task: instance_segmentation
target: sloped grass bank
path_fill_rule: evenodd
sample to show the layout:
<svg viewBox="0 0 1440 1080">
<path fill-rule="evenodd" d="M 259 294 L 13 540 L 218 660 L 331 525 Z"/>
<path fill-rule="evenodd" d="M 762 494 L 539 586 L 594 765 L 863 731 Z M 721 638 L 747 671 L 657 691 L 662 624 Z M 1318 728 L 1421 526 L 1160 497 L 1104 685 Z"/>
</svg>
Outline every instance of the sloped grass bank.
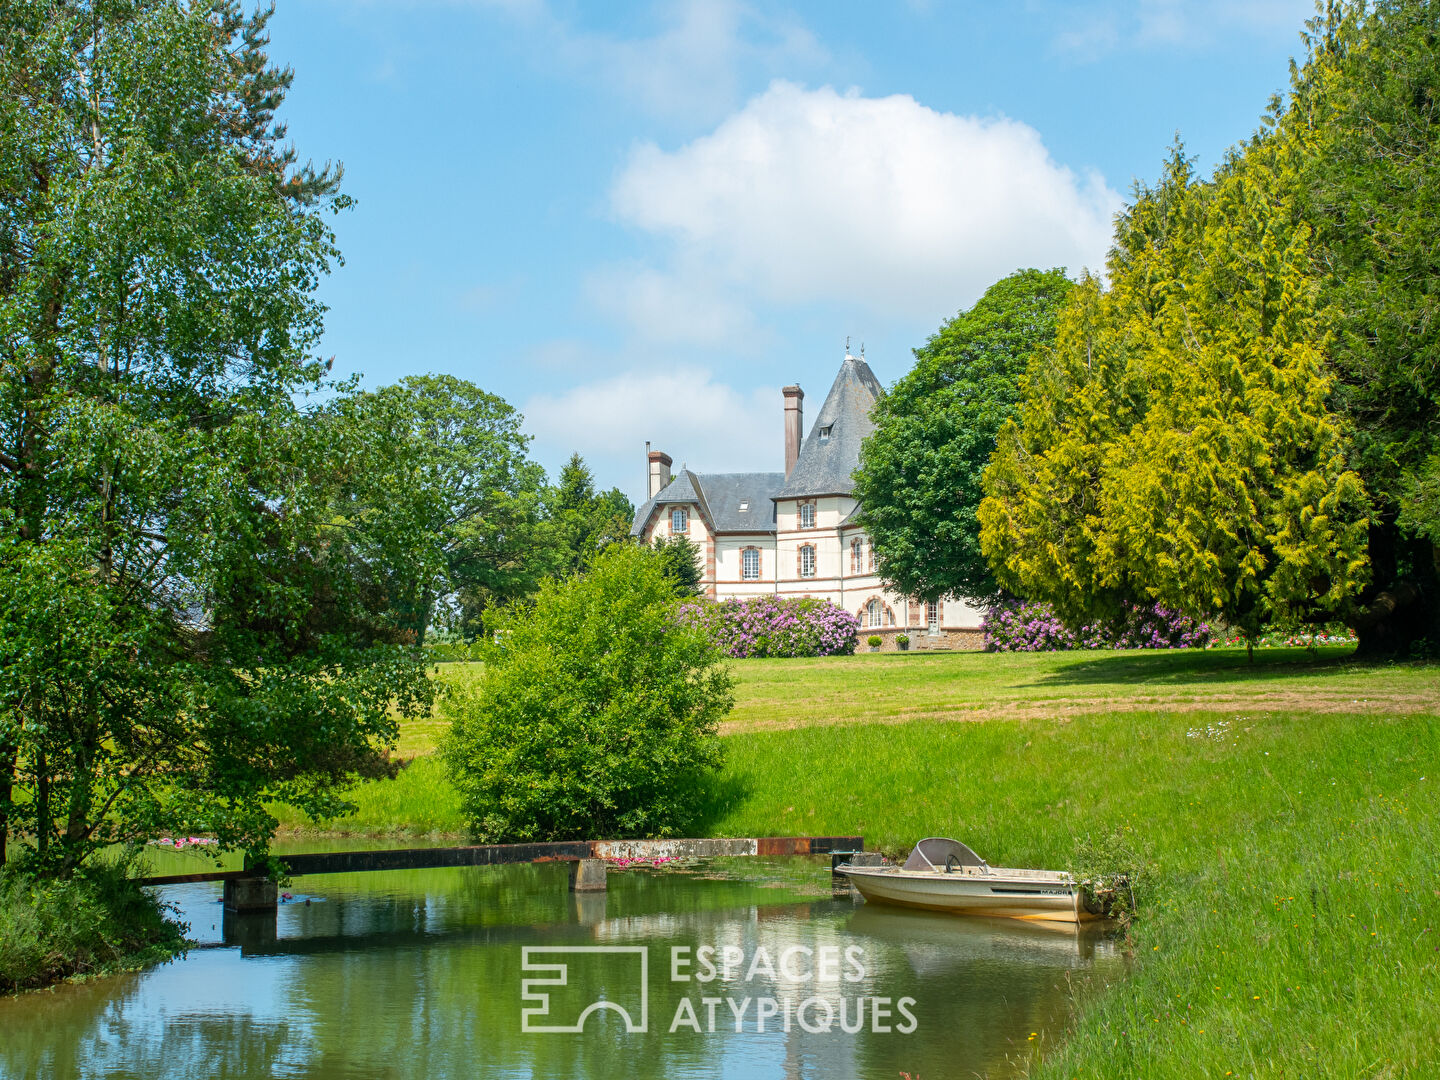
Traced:
<svg viewBox="0 0 1440 1080">
<path fill-rule="evenodd" d="M 731 736 L 729 767 L 737 793 L 713 809 L 715 834 L 861 832 L 869 843 L 899 852 L 927 833 L 957 835 L 996 864 L 1065 867 L 1085 835 L 1119 829 L 1128 848 L 1155 865 L 1155 880 L 1133 931 L 1133 974 L 1103 995 L 1084 997 L 1077 1026 L 1060 1045 L 1027 1047 L 1035 1077 L 1349 1077 L 1440 1076 L 1440 795 L 1440 742 L 1436 718 L 1232 713 L 1096 715 L 1072 720 L 830 727 Z"/>
<path fill-rule="evenodd" d="M 458 794 L 446 775 L 444 765 L 438 757 L 428 753 L 408 761 L 395 778 L 362 783 L 348 792 L 345 797 L 358 808 L 353 813 L 329 822 L 316 823 L 291 807 L 274 806 L 270 808 L 280 822 L 281 834 L 290 836 L 381 837 L 410 837 L 464 841 L 467 829 Z"/>
</svg>

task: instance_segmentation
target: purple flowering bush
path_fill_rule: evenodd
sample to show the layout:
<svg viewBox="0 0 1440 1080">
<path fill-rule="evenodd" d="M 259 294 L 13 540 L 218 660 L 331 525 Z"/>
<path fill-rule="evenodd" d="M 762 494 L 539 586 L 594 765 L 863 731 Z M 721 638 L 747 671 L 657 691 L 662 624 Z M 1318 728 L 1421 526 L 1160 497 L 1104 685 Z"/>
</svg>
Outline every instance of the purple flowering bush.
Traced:
<svg viewBox="0 0 1440 1080">
<path fill-rule="evenodd" d="M 1081 649 L 1203 648 L 1209 644 L 1213 635 L 1209 625 L 1194 618 L 1159 606 L 1129 605 L 1123 617 L 1109 623 L 1096 622 L 1071 630 L 1060 621 L 1049 604 L 1015 601 L 990 607 L 982 624 L 986 651 L 1043 651 Z"/>
<path fill-rule="evenodd" d="M 726 655 L 737 658 L 800 657 L 853 654 L 858 640 L 858 618 L 827 601 L 813 598 L 788 598 L 772 596 L 760 596 L 747 599 L 684 604 L 680 609 L 682 619 L 705 629 L 713 641 Z"/>
</svg>

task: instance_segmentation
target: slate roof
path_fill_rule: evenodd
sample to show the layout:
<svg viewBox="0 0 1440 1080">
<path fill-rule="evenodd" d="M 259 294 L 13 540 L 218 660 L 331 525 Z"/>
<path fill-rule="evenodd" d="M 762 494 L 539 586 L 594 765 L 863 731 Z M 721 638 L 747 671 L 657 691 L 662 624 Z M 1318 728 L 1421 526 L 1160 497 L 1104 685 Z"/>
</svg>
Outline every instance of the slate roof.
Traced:
<svg viewBox="0 0 1440 1080">
<path fill-rule="evenodd" d="M 774 494 L 784 482 L 784 473 L 745 473 L 703 474 L 700 478 L 716 531 L 721 532 L 774 532 L 776 527 L 776 510 L 773 500 Z M 743 511 L 739 509 L 741 503 L 748 504 L 748 509 Z"/>
<path fill-rule="evenodd" d="M 861 443 L 875 428 L 869 412 L 883 392 L 881 385 L 864 359 L 847 356 L 802 446 L 795 466 L 783 485 L 772 497 L 778 499 L 801 498 L 824 495 L 850 494 L 854 487 L 852 473 L 858 467 Z"/>
<path fill-rule="evenodd" d="M 777 524 L 773 495 L 784 481 L 784 473 L 746 473 L 698 474 L 683 468 L 669 485 L 639 508 L 632 523 L 631 536 L 639 536 L 655 508 L 662 505 L 685 504 L 697 505 L 710 528 L 716 532 L 774 532 Z M 748 509 L 740 510 L 741 503 L 748 504 Z"/>
</svg>

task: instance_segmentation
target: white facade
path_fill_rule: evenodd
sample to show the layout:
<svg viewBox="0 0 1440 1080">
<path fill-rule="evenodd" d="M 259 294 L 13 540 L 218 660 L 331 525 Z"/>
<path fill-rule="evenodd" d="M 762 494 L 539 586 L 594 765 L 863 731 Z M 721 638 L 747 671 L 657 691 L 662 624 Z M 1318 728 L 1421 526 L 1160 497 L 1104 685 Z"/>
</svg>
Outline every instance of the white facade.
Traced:
<svg viewBox="0 0 1440 1080">
<path fill-rule="evenodd" d="M 878 576 L 868 535 L 854 520 L 859 505 L 850 493 L 861 440 L 873 429 L 868 414 L 880 389 L 863 361 L 849 356 L 802 448 L 799 387 L 786 388 L 786 473 L 761 474 L 698 474 L 685 469 L 671 477 L 668 455 L 649 452 L 650 498 L 638 511 L 632 533 L 647 542 L 679 533 L 699 547 L 706 595 L 720 600 L 768 594 L 825 599 L 860 617 L 862 639 L 874 631 L 892 647 L 895 634 L 905 632 L 919 649 L 928 643 L 977 647 L 981 614 L 953 597 L 929 604 L 886 591 Z"/>
</svg>

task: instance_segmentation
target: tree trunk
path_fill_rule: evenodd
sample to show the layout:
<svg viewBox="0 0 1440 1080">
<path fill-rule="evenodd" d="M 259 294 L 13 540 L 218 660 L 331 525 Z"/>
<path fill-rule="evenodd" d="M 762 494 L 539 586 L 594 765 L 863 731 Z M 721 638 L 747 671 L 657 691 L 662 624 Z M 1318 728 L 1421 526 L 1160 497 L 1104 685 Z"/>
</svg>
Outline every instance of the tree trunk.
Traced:
<svg viewBox="0 0 1440 1080">
<path fill-rule="evenodd" d="M 36 837 L 37 853 L 43 863 L 48 853 L 50 834 L 50 780 L 47 755 L 41 751 L 36 754 L 36 786 L 35 793 L 36 815 Z"/>
<path fill-rule="evenodd" d="M 1408 658 L 1418 652 L 1433 654 L 1440 650 L 1440 572 L 1437 568 L 1440 548 L 1426 539 L 1405 536 L 1391 517 L 1379 521 L 1369 529 L 1373 584 L 1363 597 L 1364 603 L 1346 620 L 1360 638 L 1356 656 L 1367 659 Z"/>
<path fill-rule="evenodd" d="M 78 740 L 73 752 L 72 770 L 66 822 L 62 840 L 62 874 L 68 876 L 84 858 L 90 835 L 90 817 L 94 803 L 92 768 L 97 747 L 93 727 L 82 740 Z M 95 714 L 92 706 L 87 711 L 87 719 Z"/>
<path fill-rule="evenodd" d="M 13 793 L 15 771 L 17 763 L 17 752 L 13 746 L 0 747 L 0 869 L 4 866 L 6 860 L 9 818 L 7 808 Z"/>
</svg>

